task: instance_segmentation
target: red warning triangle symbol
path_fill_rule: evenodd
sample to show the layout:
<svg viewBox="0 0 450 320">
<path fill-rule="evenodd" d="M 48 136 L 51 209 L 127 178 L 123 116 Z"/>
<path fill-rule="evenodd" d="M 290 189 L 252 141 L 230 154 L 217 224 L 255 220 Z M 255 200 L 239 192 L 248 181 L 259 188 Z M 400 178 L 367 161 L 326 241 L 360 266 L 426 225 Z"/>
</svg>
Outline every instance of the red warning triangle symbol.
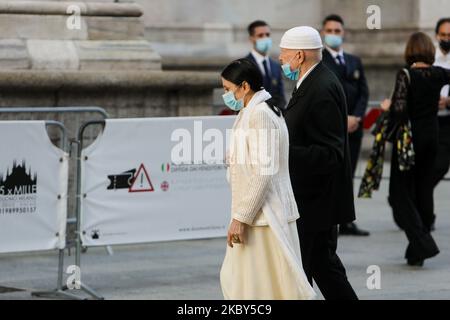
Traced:
<svg viewBox="0 0 450 320">
<path fill-rule="evenodd" d="M 153 192 L 154 190 L 153 186 L 150 179 L 149 175 L 146 169 L 143 164 L 141 164 L 134 178 L 134 179 L 133 183 L 129 189 L 129 192 Z"/>
</svg>

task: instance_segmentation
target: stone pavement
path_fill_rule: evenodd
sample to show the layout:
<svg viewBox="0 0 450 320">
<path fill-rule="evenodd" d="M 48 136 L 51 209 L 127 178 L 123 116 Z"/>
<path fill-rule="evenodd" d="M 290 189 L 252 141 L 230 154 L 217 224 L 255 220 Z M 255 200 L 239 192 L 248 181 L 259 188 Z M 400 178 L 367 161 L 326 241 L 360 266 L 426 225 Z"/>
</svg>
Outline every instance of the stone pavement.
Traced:
<svg viewBox="0 0 450 320">
<path fill-rule="evenodd" d="M 411 267 L 407 266 L 403 257 L 407 242 L 405 236 L 393 223 L 389 208 L 386 204 L 387 181 L 384 180 L 380 191 L 374 194 L 374 198 L 370 200 L 357 200 L 358 225 L 371 231 L 372 235 L 366 238 L 341 237 L 339 241 L 339 253 L 346 267 L 350 281 L 361 299 L 450 299 L 450 181 L 442 182 L 436 192 L 437 229 L 433 234 L 441 250 L 440 255 L 425 262 L 424 268 Z M 114 256 L 109 256 L 104 248 L 91 248 L 82 257 L 82 281 L 98 291 L 107 299 L 222 299 L 219 281 L 219 272 L 225 249 L 225 239 L 206 240 L 184 241 L 158 243 L 143 245 L 114 247 Z M 0 285 L 9 287 L 51 289 L 56 281 L 56 254 L 37 254 L 0 255 Z M 369 290 L 365 284 L 369 276 L 366 272 L 369 265 L 378 265 L 381 270 L 381 289 Z M 28 289 L 21 292 L 11 292 L 0 294 L 0 299 L 31 299 Z M 72 263 L 73 256 L 67 259 L 66 264 Z"/>
</svg>

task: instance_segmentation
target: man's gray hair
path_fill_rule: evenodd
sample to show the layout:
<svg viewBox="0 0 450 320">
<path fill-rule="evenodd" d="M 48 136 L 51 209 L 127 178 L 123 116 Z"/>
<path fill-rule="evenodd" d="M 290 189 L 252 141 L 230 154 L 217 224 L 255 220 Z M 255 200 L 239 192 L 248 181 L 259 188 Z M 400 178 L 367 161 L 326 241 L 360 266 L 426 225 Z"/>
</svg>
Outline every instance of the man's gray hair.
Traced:
<svg viewBox="0 0 450 320">
<path fill-rule="evenodd" d="M 316 62 L 320 62 L 322 59 L 322 49 L 309 49 L 304 51 L 309 53 L 307 54 L 308 58 L 309 59 L 314 60 Z"/>
</svg>

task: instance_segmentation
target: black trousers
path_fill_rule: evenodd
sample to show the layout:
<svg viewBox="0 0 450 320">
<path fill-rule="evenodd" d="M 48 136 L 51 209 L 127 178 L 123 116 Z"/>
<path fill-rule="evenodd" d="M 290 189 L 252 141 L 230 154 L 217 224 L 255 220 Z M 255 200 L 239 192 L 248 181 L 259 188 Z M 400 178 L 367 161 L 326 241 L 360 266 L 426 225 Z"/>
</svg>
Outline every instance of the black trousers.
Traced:
<svg viewBox="0 0 450 320">
<path fill-rule="evenodd" d="M 358 162 L 360 153 L 363 135 L 363 128 L 361 125 L 358 130 L 354 132 L 349 134 L 349 139 L 350 157 L 352 168 L 352 173 L 353 177 L 354 177 Z"/>
<path fill-rule="evenodd" d="M 439 117 L 439 141 L 437 153 L 436 157 L 434 177 L 434 186 L 436 187 L 437 185 L 445 176 L 448 173 L 450 165 L 450 116 L 444 117 Z"/>
<path fill-rule="evenodd" d="M 308 280 L 313 285 L 313 278 L 326 300 L 357 300 L 358 298 L 348 280 L 346 275 L 346 271 L 341 261 L 336 253 L 337 245 L 337 227 L 335 226 L 330 229 L 325 231 L 315 232 L 308 231 L 299 219 L 297 222 L 301 248 L 303 267 Z"/>
<path fill-rule="evenodd" d="M 358 130 L 354 132 L 349 134 L 349 140 L 350 158 L 352 170 L 352 178 L 354 178 L 359 158 L 362 141 L 363 135 L 363 129 L 361 125 Z M 352 224 L 350 223 L 346 224 L 342 226 L 344 227 Z"/>
<path fill-rule="evenodd" d="M 414 140 L 415 158 L 415 164 L 410 171 L 400 171 L 399 169 L 396 144 L 393 145 L 391 164 L 391 168 L 389 190 L 389 201 L 392 207 L 395 221 L 402 227 L 405 232 L 409 242 L 405 255 L 405 259 L 416 260 L 422 260 L 433 256 L 439 253 L 438 248 L 430 233 L 430 227 L 434 220 L 433 183 L 433 175 L 437 144 L 429 139 L 422 139 L 418 134 Z"/>
</svg>

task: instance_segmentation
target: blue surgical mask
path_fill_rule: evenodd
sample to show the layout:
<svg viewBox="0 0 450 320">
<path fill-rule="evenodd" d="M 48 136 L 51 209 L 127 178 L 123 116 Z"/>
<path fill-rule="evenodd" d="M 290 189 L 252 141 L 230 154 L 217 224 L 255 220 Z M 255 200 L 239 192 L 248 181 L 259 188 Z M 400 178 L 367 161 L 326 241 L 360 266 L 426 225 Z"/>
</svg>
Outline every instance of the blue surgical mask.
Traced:
<svg viewBox="0 0 450 320">
<path fill-rule="evenodd" d="M 334 49 L 341 47 L 343 40 L 342 36 L 331 34 L 326 34 L 324 38 L 325 43 L 331 48 Z"/>
<path fill-rule="evenodd" d="M 256 41 L 256 50 L 261 53 L 266 53 L 271 49 L 272 45 L 272 39 L 268 37 L 263 37 L 265 38 L 261 38 Z"/>
<path fill-rule="evenodd" d="M 283 72 L 286 77 L 291 80 L 296 81 L 299 79 L 300 69 L 300 68 L 297 69 L 293 71 L 292 72 L 290 63 L 295 56 L 287 63 L 286 63 L 281 66 Z"/>
<path fill-rule="evenodd" d="M 223 100 L 226 106 L 230 108 L 230 109 L 234 111 L 238 111 L 242 109 L 244 106 L 244 100 L 245 94 L 244 97 L 238 100 L 235 97 L 234 92 L 230 91 L 222 95 Z"/>
</svg>

